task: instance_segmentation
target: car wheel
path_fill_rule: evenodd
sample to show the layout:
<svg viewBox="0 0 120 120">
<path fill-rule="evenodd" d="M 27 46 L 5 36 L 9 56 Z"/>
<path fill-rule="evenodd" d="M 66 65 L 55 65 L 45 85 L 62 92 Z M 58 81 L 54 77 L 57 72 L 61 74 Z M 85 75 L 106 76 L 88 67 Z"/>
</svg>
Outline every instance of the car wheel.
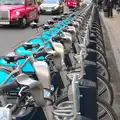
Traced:
<svg viewBox="0 0 120 120">
<path fill-rule="evenodd" d="M 20 28 L 25 28 L 27 25 L 27 20 L 24 16 L 24 18 L 21 18 L 20 21 Z"/>
</svg>

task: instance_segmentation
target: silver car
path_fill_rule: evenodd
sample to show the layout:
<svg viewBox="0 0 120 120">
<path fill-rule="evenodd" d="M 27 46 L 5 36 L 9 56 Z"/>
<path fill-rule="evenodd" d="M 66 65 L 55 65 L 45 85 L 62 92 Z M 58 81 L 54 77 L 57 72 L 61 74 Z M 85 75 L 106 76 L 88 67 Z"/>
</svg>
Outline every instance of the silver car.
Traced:
<svg viewBox="0 0 120 120">
<path fill-rule="evenodd" d="M 63 0 L 44 0 L 42 4 L 40 6 L 40 13 L 49 13 L 56 14 L 60 14 L 64 12 L 64 4 Z"/>
</svg>

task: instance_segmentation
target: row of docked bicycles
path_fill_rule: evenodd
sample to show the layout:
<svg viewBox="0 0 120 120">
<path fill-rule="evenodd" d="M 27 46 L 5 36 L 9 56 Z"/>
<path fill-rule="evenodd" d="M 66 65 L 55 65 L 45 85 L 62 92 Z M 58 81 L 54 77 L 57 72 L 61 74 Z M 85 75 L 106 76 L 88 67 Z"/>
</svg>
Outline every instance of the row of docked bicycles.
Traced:
<svg viewBox="0 0 120 120">
<path fill-rule="evenodd" d="M 117 116 L 115 112 L 112 108 L 113 100 L 114 97 L 112 88 L 109 81 L 110 79 L 107 62 L 105 55 L 105 50 L 101 27 L 99 18 L 97 10 L 95 6 L 91 2 L 91 4 L 80 9 L 75 9 L 70 13 L 65 13 L 60 16 L 54 16 L 52 19 L 47 21 L 47 24 L 41 25 L 36 23 L 32 23 L 31 26 L 32 28 L 37 30 L 36 38 L 31 39 L 23 44 L 19 46 L 13 51 L 4 56 L 0 57 L 0 101 L 1 106 L 0 109 L 0 119 L 3 120 L 97 120 L 101 119 L 110 120 L 118 120 Z M 81 99 L 82 97 L 80 88 L 89 87 L 90 85 L 96 89 L 96 105 L 97 107 L 96 116 L 94 119 L 85 117 L 81 112 Z M 92 108 L 89 112 L 93 111 Z"/>
</svg>

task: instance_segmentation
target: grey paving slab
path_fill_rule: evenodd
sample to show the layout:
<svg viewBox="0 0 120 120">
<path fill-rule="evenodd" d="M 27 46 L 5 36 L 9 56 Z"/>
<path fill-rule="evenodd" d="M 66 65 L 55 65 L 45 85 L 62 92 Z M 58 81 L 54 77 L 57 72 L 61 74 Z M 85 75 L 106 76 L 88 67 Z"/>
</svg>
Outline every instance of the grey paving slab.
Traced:
<svg viewBox="0 0 120 120">
<path fill-rule="evenodd" d="M 115 12 L 117 11 L 114 11 L 114 17 L 112 18 L 105 18 L 103 12 L 100 13 L 101 16 L 105 24 L 105 26 L 107 29 L 108 34 L 111 44 L 114 54 L 114 55 L 118 69 L 119 73 L 120 76 L 120 15 Z"/>
<path fill-rule="evenodd" d="M 120 51 L 119 53 L 120 47 L 120 39 L 119 41 L 120 35 L 120 15 L 116 14 L 114 10 L 114 18 L 110 19 L 112 18 L 105 18 L 103 14 L 104 13 L 100 13 L 102 20 L 101 18 L 103 29 L 103 33 L 105 44 L 106 49 L 106 53 L 108 61 L 109 68 L 111 79 L 111 84 L 113 88 L 114 92 L 114 102 L 113 107 L 115 111 L 116 112 L 119 119 L 120 119 Z"/>
</svg>

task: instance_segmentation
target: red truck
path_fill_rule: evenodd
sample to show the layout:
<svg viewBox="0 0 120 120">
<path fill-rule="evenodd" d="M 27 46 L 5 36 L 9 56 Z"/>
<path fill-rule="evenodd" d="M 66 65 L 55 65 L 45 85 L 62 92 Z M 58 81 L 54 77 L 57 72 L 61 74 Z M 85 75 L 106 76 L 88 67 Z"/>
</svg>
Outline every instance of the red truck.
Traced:
<svg viewBox="0 0 120 120">
<path fill-rule="evenodd" d="M 38 6 L 35 1 L 36 0 L 0 0 L 0 25 L 19 25 L 21 28 L 25 28 L 28 23 L 29 25 L 29 23 L 34 21 L 37 22 L 39 21 L 39 11 L 40 13 Z"/>
</svg>

